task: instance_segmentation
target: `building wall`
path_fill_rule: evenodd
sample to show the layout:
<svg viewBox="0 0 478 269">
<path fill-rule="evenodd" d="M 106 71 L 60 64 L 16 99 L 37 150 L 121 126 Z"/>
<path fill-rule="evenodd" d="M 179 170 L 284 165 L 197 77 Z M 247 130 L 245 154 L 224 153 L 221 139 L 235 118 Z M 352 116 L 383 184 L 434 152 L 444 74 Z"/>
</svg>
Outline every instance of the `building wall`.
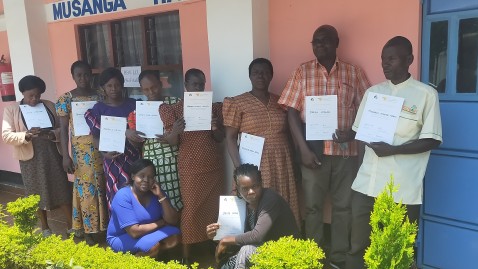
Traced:
<svg viewBox="0 0 478 269">
<path fill-rule="evenodd" d="M 384 80 L 380 65 L 380 54 L 383 44 L 391 37 L 397 35 L 407 36 L 414 45 L 415 62 L 411 68 L 412 75 L 418 77 L 420 26 L 420 0 L 402 1 L 387 1 L 373 0 L 353 1 L 297 0 L 270 0 L 268 13 L 270 57 L 274 65 L 275 76 L 271 86 L 271 91 L 280 93 L 292 71 L 302 62 L 313 59 L 310 43 L 313 31 L 321 24 L 332 24 L 338 29 L 340 37 L 339 55 L 342 59 L 356 64 L 362 67 L 373 84 Z M 194 0 L 109 14 L 92 16 L 48 23 L 48 27 L 52 65 L 56 97 L 75 87 L 70 74 L 70 64 L 79 58 L 75 33 L 77 25 L 94 23 L 179 9 L 183 55 L 183 71 L 196 66 L 205 71 L 208 82 L 206 88 L 211 89 L 210 55 L 209 50 L 206 0 Z M 0 170 L 19 171 L 17 162 L 7 158 L 2 158 Z M 223 96 L 236 95 L 237 90 L 232 86 L 221 89 Z M 6 32 L 0 32 L 0 49 L 7 47 Z M 0 142 L 0 149 L 2 153 L 6 152 L 11 153 L 11 148 Z M 232 50 L 240 49 L 242 44 L 230 44 Z M 230 51 L 225 50 L 224 58 L 230 57 Z M 56 0 L 44 0 L 45 5 Z M 5 103 L 0 103 L 2 114 Z M 223 12 L 220 10 L 210 10 L 210 12 Z M 237 74 L 242 74 L 243 65 Z M 245 85 L 250 85 L 245 76 Z M 224 31 L 229 31 L 228 27 L 224 26 Z M 2 0 L 0 0 L 0 13 L 2 6 Z"/>
<path fill-rule="evenodd" d="M 4 143 L 2 138 L 0 140 L 0 170 L 3 170 L 15 172 L 20 172 L 18 160 L 13 159 L 13 151 L 12 147 Z M 7 33 L 6 31 L 0 31 L 0 55 L 4 54 L 8 62 L 10 62 L 10 58 L 8 42 Z M 0 101 L 0 116 L 3 120 L 3 112 L 5 107 L 13 102 L 4 102 Z M 3 8 L 3 4 L 1 7 Z"/>
<path fill-rule="evenodd" d="M 170 11 L 179 9 L 180 19 L 183 65 L 184 72 L 193 67 L 201 69 L 205 72 L 207 78 L 210 78 L 209 54 L 207 32 L 206 9 L 206 0 L 200 0 L 198 1 L 189 1 L 181 3 L 154 6 L 146 8 L 114 13 L 86 17 L 56 22 L 52 22 L 48 25 L 51 48 L 51 53 L 56 86 L 57 96 L 74 88 L 75 84 L 71 78 L 70 67 L 73 62 L 79 59 L 77 47 L 76 30 L 76 25 L 96 23 L 131 17 Z M 206 89 L 210 89 L 209 81 L 206 86 Z M 45 3 L 54 2 L 50 0 L 45 0 Z"/>
<path fill-rule="evenodd" d="M 335 26 L 339 33 L 340 42 L 338 52 L 340 58 L 355 64 L 363 68 L 372 84 L 385 80 L 380 65 L 381 49 L 388 39 L 397 35 L 403 35 L 410 39 L 414 47 L 415 61 L 411 67 L 412 76 L 418 77 L 419 72 L 418 64 L 421 33 L 421 9 L 419 0 L 399 1 L 364 0 L 360 1 L 292 0 L 282 0 L 278 1 L 272 0 L 270 4 L 270 56 L 274 66 L 274 78 L 270 90 L 277 93 L 281 92 L 288 78 L 299 64 L 314 58 L 310 44 L 314 30 L 322 24 L 329 24 Z"/>
</svg>

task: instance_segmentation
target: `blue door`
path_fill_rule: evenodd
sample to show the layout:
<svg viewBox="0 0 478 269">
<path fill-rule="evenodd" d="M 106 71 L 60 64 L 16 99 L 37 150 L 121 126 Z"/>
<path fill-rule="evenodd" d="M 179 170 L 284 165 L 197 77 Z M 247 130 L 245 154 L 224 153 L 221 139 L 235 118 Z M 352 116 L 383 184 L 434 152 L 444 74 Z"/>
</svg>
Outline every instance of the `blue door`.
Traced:
<svg viewBox="0 0 478 269">
<path fill-rule="evenodd" d="M 478 269 L 478 88 L 477 77 L 478 55 L 478 0 L 425 0 L 423 7 L 422 72 L 422 80 L 436 88 L 439 92 L 444 142 L 439 149 L 432 152 L 424 183 L 424 200 L 418 247 L 418 265 L 422 268 L 457 269 Z"/>
</svg>

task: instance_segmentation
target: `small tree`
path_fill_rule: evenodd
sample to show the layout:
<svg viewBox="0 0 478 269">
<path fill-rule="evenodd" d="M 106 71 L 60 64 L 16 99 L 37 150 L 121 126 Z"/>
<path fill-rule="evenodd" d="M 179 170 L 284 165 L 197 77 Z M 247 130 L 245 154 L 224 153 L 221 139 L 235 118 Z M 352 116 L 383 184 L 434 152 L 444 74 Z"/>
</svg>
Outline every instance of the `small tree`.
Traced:
<svg viewBox="0 0 478 269">
<path fill-rule="evenodd" d="M 372 243 L 367 249 L 364 258 L 368 269 L 409 269 L 413 262 L 414 256 L 414 250 L 413 248 L 417 231 L 417 223 L 411 223 L 406 215 L 406 206 L 401 203 L 394 203 L 393 194 L 398 189 L 394 187 L 393 176 L 387 185 L 384 191 L 376 198 L 370 220 L 372 230 L 370 238 Z"/>
<path fill-rule="evenodd" d="M 283 237 L 276 241 L 270 241 L 259 247 L 256 252 L 251 258 L 251 262 L 253 265 L 252 269 L 268 269 L 273 268 L 296 269 L 320 269 L 324 266 L 319 261 L 325 257 L 323 252 L 313 240 L 307 240 L 295 239 L 291 236 L 287 237 Z"/>
</svg>

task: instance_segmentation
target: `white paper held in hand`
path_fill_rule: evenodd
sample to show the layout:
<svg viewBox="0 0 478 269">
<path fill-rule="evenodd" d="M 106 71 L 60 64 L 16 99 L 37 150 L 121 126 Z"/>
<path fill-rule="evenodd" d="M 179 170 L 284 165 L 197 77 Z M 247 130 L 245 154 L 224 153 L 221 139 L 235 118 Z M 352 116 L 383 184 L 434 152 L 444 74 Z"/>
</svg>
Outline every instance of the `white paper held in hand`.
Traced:
<svg viewBox="0 0 478 269">
<path fill-rule="evenodd" d="M 306 132 L 306 140 L 332 140 L 332 137 L 338 127 L 337 95 L 325 95 L 321 96 L 306 96 L 305 100 L 305 104 L 306 112 L 305 110 Z"/>
<path fill-rule="evenodd" d="M 220 196 L 218 222 L 220 226 L 213 240 L 220 240 L 226 236 L 235 236 L 244 233 L 245 226 L 246 212 L 246 202 L 236 196 Z"/>
<path fill-rule="evenodd" d="M 212 100 L 213 92 L 184 92 L 184 118 L 186 126 L 184 131 L 194 131 L 211 130 L 212 110 Z"/>
<path fill-rule="evenodd" d="M 404 101 L 404 98 L 393 96 L 370 92 L 369 92 L 363 111 L 358 130 L 355 138 L 358 140 L 369 143 L 374 142 L 384 142 L 389 144 L 393 144 L 394 136 Z"/>
<path fill-rule="evenodd" d="M 164 102 L 160 101 L 136 101 L 136 130 L 145 134 L 145 138 L 156 138 L 156 134 L 161 135 L 164 133 L 164 126 L 159 113 L 159 106 Z"/>
<path fill-rule="evenodd" d="M 239 152 L 240 160 L 241 164 L 248 163 L 256 165 L 260 169 L 262 155 L 265 138 L 242 132 L 241 136 L 239 148 Z"/>
<path fill-rule="evenodd" d="M 78 136 L 89 135 L 90 133 L 90 129 L 86 122 L 84 115 L 88 109 L 90 109 L 98 102 L 94 101 L 86 101 L 84 102 L 71 102 L 72 113 L 73 125 L 74 136 Z"/>
<path fill-rule="evenodd" d="M 25 120 L 28 129 L 30 129 L 35 127 L 44 128 L 49 128 L 53 127 L 49 116 L 43 103 L 39 103 L 35 106 L 24 105 L 20 105 L 20 109 Z"/>
<path fill-rule="evenodd" d="M 115 152 L 124 153 L 126 138 L 125 134 L 127 125 L 127 119 L 123 117 L 101 116 L 101 124 L 99 146 L 99 150 L 106 152 Z"/>
</svg>

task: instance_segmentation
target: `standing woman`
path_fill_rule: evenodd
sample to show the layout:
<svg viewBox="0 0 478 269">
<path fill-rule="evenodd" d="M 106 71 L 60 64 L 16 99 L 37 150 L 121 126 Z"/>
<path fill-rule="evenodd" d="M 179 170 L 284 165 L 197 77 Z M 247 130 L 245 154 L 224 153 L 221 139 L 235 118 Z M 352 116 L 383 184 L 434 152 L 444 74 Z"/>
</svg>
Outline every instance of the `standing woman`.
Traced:
<svg viewBox="0 0 478 269">
<path fill-rule="evenodd" d="M 107 68 L 100 74 L 99 83 L 104 91 L 105 97 L 104 101 L 98 103 L 91 109 L 85 113 L 85 118 L 93 136 L 94 140 L 95 146 L 99 147 L 99 141 L 101 125 L 101 116 L 110 116 L 127 118 L 130 113 L 135 110 L 135 100 L 130 98 L 124 97 L 124 78 L 122 74 L 118 69 L 112 68 Z M 139 158 L 139 151 L 126 139 L 124 153 L 112 152 L 101 152 L 103 159 L 103 168 L 106 181 L 106 199 L 109 211 L 111 209 L 111 203 L 116 192 L 128 183 L 130 170 L 130 165 Z"/>
<path fill-rule="evenodd" d="M 169 145 L 166 140 L 165 136 L 170 135 L 176 135 L 183 130 L 174 130 L 164 135 L 156 135 L 158 138 L 143 138 L 144 134 L 136 130 L 136 110 L 128 115 L 128 124 L 129 128 L 127 132 L 127 138 L 134 143 L 139 143 L 142 147 L 142 157 L 152 161 L 155 167 L 156 173 L 156 180 L 160 185 L 161 189 L 166 193 L 173 207 L 178 211 L 182 209 L 183 205 L 181 199 L 177 162 L 178 149 L 177 145 Z M 145 70 L 140 73 L 138 78 L 143 95 L 147 96 L 147 101 L 162 101 L 166 104 L 174 104 L 182 99 L 170 96 L 164 96 L 161 82 L 156 71 L 150 70 Z"/>
<path fill-rule="evenodd" d="M 249 76 L 253 90 L 231 98 L 225 98 L 223 107 L 224 123 L 226 130 L 226 141 L 229 154 L 236 168 L 240 166 L 240 160 L 237 140 L 238 142 L 239 133 L 243 132 L 265 138 L 262 155 L 260 168 L 263 180 L 264 187 L 273 189 L 281 195 L 289 204 L 298 223 L 300 223 L 300 217 L 296 184 L 293 168 L 292 151 L 292 147 L 290 143 L 287 116 L 283 109 L 277 103 L 279 97 L 269 93 L 269 85 L 273 76 L 273 66 L 269 60 L 262 58 L 257 58 L 250 63 L 249 68 Z"/>
<path fill-rule="evenodd" d="M 40 195 L 40 200 L 38 213 L 40 218 L 43 236 L 47 236 L 51 235 L 51 231 L 47 222 L 47 214 L 46 210 L 51 210 L 60 207 L 66 218 L 67 228 L 71 230 L 71 206 L 72 194 L 68 182 L 66 174 L 62 168 L 62 158 L 59 152 L 59 140 L 60 125 L 58 117 L 56 116 L 54 104 L 50 101 L 41 99 L 41 94 L 45 92 L 46 87 L 45 83 L 41 78 L 34 76 L 25 76 L 20 81 L 18 87 L 24 98 L 19 103 L 15 103 L 5 108 L 4 112 L 2 128 L 2 137 L 5 143 L 14 146 L 14 157 L 19 160 L 22 177 L 25 187 L 26 195 L 36 194 Z M 38 127 L 34 127 L 28 130 L 19 105 L 28 105 L 33 107 L 43 102 L 54 130 L 46 131 L 42 130 Z"/>
<path fill-rule="evenodd" d="M 72 102 L 99 101 L 100 96 L 97 90 L 91 88 L 90 84 L 91 72 L 91 68 L 88 63 L 81 61 L 75 61 L 71 67 L 71 73 L 77 87 L 61 96 L 55 105 L 57 114 L 60 118 L 61 132 L 61 140 L 63 160 L 63 168 L 66 173 L 74 173 L 73 200 L 73 228 L 80 234 L 85 233 L 85 240 L 90 245 L 95 244 L 91 234 L 96 234 L 105 230 L 108 222 L 107 216 L 105 196 L 105 185 L 103 174 L 102 159 L 97 147 L 94 144 L 92 135 L 74 136 L 75 132 L 73 124 Z M 68 146 L 71 140 L 71 149 L 73 160 L 69 155 Z"/>
<path fill-rule="evenodd" d="M 178 163 L 181 193 L 184 206 L 181 215 L 180 228 L 182 232 L 183 246 L 183 263 L 189 263 L 189 253 L 191 244 L 202 242 L 208 239 L 204 231 L 204 227 L 211 223 L 216 222 L 217 218 L 219 197 L 223 191 L 223 181 L 224 177 L 223 164 L 223 155 L 219 144 L 223 140 L 224 136 L 222 125 L 222 103 L 213 103 L 212 110 L 212 118 L 211 130 L 203 131 L 190 131 L 168 136 L 168 142 L 172 145 L 179 144 Z M 160 108 L 160 115 L 166 130 L 171 131 L 179 119 L 182 129 L 184 126 L 183 113 L 184 101 L 171 105 L 163 104 Z M 187 92 L 203 92 L 205 87 L 205 75 L 200 69 L 189 69 L 185 75 L 185 88 Z"/>
</svg>

